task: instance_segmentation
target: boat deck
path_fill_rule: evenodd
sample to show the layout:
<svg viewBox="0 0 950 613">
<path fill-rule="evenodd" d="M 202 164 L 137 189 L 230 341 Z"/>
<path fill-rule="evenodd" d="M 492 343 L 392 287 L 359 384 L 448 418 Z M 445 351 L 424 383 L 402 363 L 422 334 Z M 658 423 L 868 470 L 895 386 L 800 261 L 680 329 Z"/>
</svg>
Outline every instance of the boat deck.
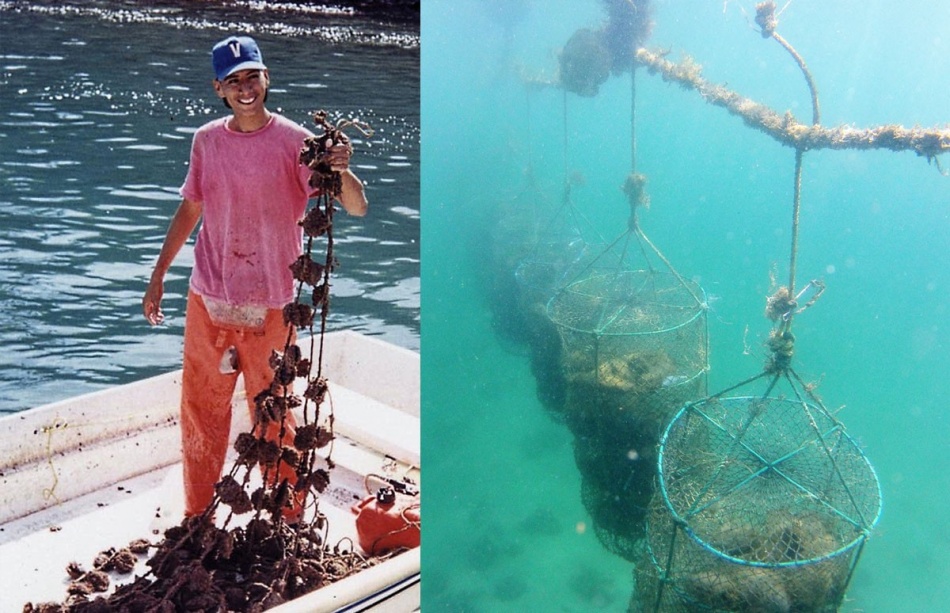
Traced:
<svg viewBox="0 0 950 613">
<path fill-rule="evenodd" d="M 99 392 L 82 402 L 71 401 L 31 411 L 38 414 L 6 417 L 0 425 L 0 443 L 16 435 L 39 440 L 4 452 L 4 462 L 0 462 L 0 485 L 4 490 L 0 510 L 0 611 L 20 611 L 26 602 L 63 602 L 69 581 L 65 566 L 74 561 L 88 570 L 99 551 L 127 546 L 133 539 L 161 540 L 164 530 L 180 522 L 183 512 L 181 469 L 178 460 L 177 423 L 161 417 L 167 409 L 153 410 L 148 420 L 162 425 L 120 432 L 78 445 L 62 432 L 52 438 L 50 432 L 70 423 L 69 430 L 81 433 L 97 429 L 82 424 L 76 416 L 91 414 L 90 405 L 105 405 Z M 408 411 L 397 405 L 414 402 L 419 390 L 386 403 L 378 393 L 366 394 L 351 379 L 348 386 L 330 380 L 336 436 L 332 456 L 335 463 L 329 489 L 320 497 L 319 511 L 328 517 L 329 544 L 351 541 L 356 546 L 355 516 L 350 507 L 366 495 L 364 476 L 370 473 L 419 481 L 419 428 L 418 409 Z M 336 610 L 393 587 L 412 595 L 390 610 L 408 611 L 418 607 L 418 548 L 314 593 L 320 598 L 302 598 L 271 610 L 278 612 Z M 130 582 L 147 571 L 144 554 L 132 574 L 110 573 L 113 584 Z M 237 416 L 247 413 L 242 393 L 234 397 L 235 421 L 232 436 L 248 424 Z M 117 463 L 138 454 L 145 471 L 121 470 Z M 34 449 L 45 441 L 47 446 L 43 453 Z M 347 381 L 345 372 L 338 378 Z"/>
<path fill-rule="evenodd" d="M 161 540 L 164 530 L 178 523 L 183 509 L 180 463 L 129 479 L 0 526 L 0 611 L 20 610 L 26 602 L 63 601 L 69 581 L 65 567 L 75 561 L 88 570 L 92 568 L 92 561 L 99 552 L 112 547 L 117 549 L 128 545 L 132 540 L 144 538 L 154 542 Z M 330 544 L 349 539 L 356 544 L 355 517 L 349 508 L 365 494 L 361 476 L 351 469 L 354 464 L 361 470 L 370 469 L 378 473 L 398 466 L 391 459 L 370 452 L 349 440 L 337 438 L 334 458 L 339 463 L 331 474 L 331 486 L 320 499 L 320 511 L 327 516 L 330 529 Z M 142 557 L 132 574 L 110 573 L 113 584 L 127 583 L 148 570 Z"/>
</svg>

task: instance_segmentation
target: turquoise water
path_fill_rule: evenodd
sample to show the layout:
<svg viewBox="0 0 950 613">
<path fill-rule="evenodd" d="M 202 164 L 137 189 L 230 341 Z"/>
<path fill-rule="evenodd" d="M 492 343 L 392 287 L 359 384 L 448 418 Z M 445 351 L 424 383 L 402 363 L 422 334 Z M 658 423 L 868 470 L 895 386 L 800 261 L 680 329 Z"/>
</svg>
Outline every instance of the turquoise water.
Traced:
<svg viewBox="0 0 950 613">
<path fill-rule="evenodd" d="M 624 231 L 628 209 L 620 188 L 630 169 L 630 76 L 612 77 L 592 99 L 526 87 L 518 74 L 555 76 L 559 50 L 575 30 L 605 21 L 598 2 L 455 2 L 432 0 L 423 5 L 423 359 L 423 430 L 427 515 L 423 548 L 425 605 L 436 611 L 625 611 L 631 596 L 633 565 L 600 547 L 581 499 L 570 431 L 550 418 L 539 400 L 527 350 L 493 327 L 492 281 L 501 271 L 490 268 L 500 206 L 557 205 L 567 176 L 573 177 L 572 199 L 605 237 Z M 944 611 L 950 601 L 950 420 L 944 406 L 950 390 L 946 315 L 950 306 L 950 178 L 910 152 L 812 151 L 804 157 L 798 284 L 821 277 L 828 289 L 816 305 L 796 318 L 796 368 L 837 414 L 874 464 L 884 493 L 884 513 L 861 558 L 842 611 Z M 722 389 L 762 370 L 768 323 L 762 313 L 773 269 L 783 283 L 788 274 L 794 153 L 698 97 L 641 71 L 637 79 L 637 170 L 647 175 L 652 206 L 640 216 L 644 229 L 682 273 L 700 283 L 710 299 L 710 390 Z M 950 5 L 918 2 L 794 0 L 780 17 L 778 30 L 804 56 L 818 84 L 824 125 L 947 125 L 950 94 Z M 702 65 L 707 78 L 803 120 L 810 118 L 810 101 L 803 77 L 785 51 L 750 28 L 755 3 L 733 2 L 655 2 L 655 25 L 648 47 L 670 51 L 670 60 L 689 55 Z"/>
<path fill-rule="evenodd" d="M 0 347 L 0 413 L 11 412 L 180 367 L 185 298 L 192 260 L 190 247 L 185 247 L 168 274 L 164 304 L 166 324 L 152 329 L 141 316 L 141 298 L 170 219 L 179 201 L 193 132 L 207 120 L 227 114 L 211 87 L 210 48 L 234 30 L 255 33 L 272 74 L 268 107 L 313 128 L 309 113 L 323 107 L 336 116 L 362 118 L 376 130 L 371 138 L 354 133 L 353 167 L 365 184 L 371 208 L 366 218 L 338 217 L 336 252 L 341 262 L 333 286 L 332 327 L 355 329 L 416 350 L 419 345 L 419 12 L 377 5 L 367 14 L 358 0 L 334 6 L 302 3 L 272 7 L 256 2 L 214 3 L 168 2 L 142 4 L 111 2 L 38 2 L 0 2 Z"/>
</svg>

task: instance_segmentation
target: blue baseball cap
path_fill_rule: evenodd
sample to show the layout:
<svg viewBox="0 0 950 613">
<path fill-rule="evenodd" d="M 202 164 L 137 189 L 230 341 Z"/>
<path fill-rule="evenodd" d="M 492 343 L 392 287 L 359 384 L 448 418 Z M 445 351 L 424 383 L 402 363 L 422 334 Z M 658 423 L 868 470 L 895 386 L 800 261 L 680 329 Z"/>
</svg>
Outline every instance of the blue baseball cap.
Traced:
<svg viewBox="0 0 950 613">
<path fill-rule="evenodd" d="M 237 71 L 251 69 L 266 69 L 261 52 L 256 42 L 250 36 L 231 36 L 216 44 L 212 51 L 212 61 L 217 80 L 222 80 Z"/>
</svg>

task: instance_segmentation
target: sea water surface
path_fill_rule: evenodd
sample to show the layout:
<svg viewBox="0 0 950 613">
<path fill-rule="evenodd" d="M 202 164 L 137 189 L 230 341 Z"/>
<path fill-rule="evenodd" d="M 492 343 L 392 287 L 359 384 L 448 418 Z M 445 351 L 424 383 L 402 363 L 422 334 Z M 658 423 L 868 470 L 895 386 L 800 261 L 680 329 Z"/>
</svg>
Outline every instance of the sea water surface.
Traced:
<svg viewBox="0 0 950 613">
<path fill-rule="evenodd" d="M 493 268 L 500 210 L 560 203 L 567 182 L 575 204 L 607 238 L 625 232 L 629 210 L 621 188 L 631 168 L 630 73 L 609 78 L 596 96 L 586 98 L 527 83 L 556 79 L 559 52 L 578 28 L 599 28 L 606 21 L 605 2 L 429 0 L 423 6 L 424 211 L 423 242 L 423 425 L 427 507 L 424 547 L 424 603 L 433 611 L 626 611 L 633 591 L 633 564 L 601 548 L 581 500 L 580 481 L 568 429 L 550 418 L 540 400 L 527 352 L 495 326 L 493 277 L 512 272 Z M 798 284 L 821 278 L 828 288 L 816 304 L 796 318 L 796 368 L 845 424 L 877 471 L 883 493 L 883 514 L 863 553 L 841 610 L 869 613 L 946 610 L 950 597 L 950 442 L 948 313 L 950 309 L 950 177 L 950 155 L 934 163 L 908 152 L 815 150 L 804 155 Z M 769 324 L 763 315 L 766 295 L 788 276 L 794 153 L 702 98 L 640 70 L 637 76 L 637 169 L 647 176 L 651 205 L 639 217 L 646 232 L 681 273 L 701 284 L 708 297 L 711 346 L 709 389 L 716 392 L 762 370 Z M 819 89 L 823 125 L 947 126 L 950 121 L 950 6 L 928 2 L 794 0 L 780 5 L 778 30 L 807 61 Z M 678 61 L 690 55 L 712 81 L 808 122 L 812 106 L 801 72 L 781 46 L 760 36 L 754 24 L 754 1 L 678 2 L 652 1 L 654 28 L 647 45 Z"/>
<path fill-rule="evenodd" d="M 331 327 L 356 329 L 416 350 L 419 346 L 419 33 L 417 5 L 382 2 L 301 3 L 221 2 L 0 2 L 0 412 L 10 412 L 180 367 L 185 298 L 192 261 L 191 242 L 180 254 L 166 277 L 165 324 L 152 329 L 141 315 L 141 298 L 169 222 L 181 198 L 177 193 L 186 173 L 192 134 L 202 123 L 228 113 L 213 92 L 210 50 L 215 42 L 236 31 L 256 36 L 271 74 L 268 107 L 315 130 L 309 113 L 324 108 L 334 117 L 358 118 L 373 126 L 372 137 L 350 132 L 355 148 L 351 166 L 365 183 L 371 211 L 365 218 L 336 217 L 338 273 L 332 287 Z"/>
</svg>

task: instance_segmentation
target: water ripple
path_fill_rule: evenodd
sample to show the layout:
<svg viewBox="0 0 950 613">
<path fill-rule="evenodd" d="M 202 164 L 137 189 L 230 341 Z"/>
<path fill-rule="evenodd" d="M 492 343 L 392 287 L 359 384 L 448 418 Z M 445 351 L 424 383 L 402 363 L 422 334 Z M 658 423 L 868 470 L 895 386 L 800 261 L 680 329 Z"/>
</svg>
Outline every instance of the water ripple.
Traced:
<svg viewBox="0 0 950 613">
<path fill-rule="evenodd" d="M 47 4 L 4 1 L 0 3 L 0 11 L 12 11 L 70 18 L 82 17 L 98 19 L 112 24 L 152 24 L 192 30 L 242 31 L 290 37 L 304 37 L 339 45 L 369 45 L 410 49 L 419 49 L 418 6 L 407 3 L 405 10 L 389 9 L 388 17 L 402 17 L 407 28 L 378 21 L 373 15 L 347 9 L 333 10 L 332 7 L 286 3 L 241 2 L 220 6 L 208 3 L 199 4 L 183 3 L 166 7 L 138 7 L 131 9 L 63 3 Z M 275 16 L 283 13 L 293 18 L 285 21 L 276 20 Z M 368 2 L 364 10 L 371 10 L 375 7 Z"/>
</svg>

